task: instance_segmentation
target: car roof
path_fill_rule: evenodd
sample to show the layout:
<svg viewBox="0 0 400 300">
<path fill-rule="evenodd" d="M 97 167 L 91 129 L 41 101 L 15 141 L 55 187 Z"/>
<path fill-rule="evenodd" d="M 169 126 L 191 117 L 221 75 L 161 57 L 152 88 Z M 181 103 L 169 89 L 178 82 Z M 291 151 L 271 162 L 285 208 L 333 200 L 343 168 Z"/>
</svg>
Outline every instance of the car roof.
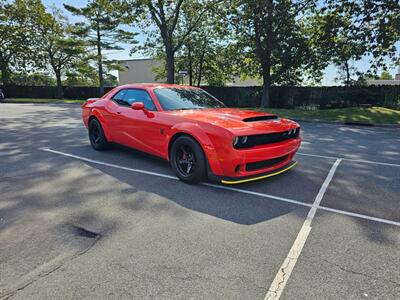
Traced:
<svg viewBox="0 0 400 300">
<path fill-rule="evenodd" d="M 162 88 L 190 88 L 197 89 L 197 87 L 195 87 L 187 85 L 167 84 L 165 83 L 131 83 L 133 84 L 128 84 L 120 86 L 118 87 L 121 88 L 143 88 L 147 89 Z"/>
</svg>

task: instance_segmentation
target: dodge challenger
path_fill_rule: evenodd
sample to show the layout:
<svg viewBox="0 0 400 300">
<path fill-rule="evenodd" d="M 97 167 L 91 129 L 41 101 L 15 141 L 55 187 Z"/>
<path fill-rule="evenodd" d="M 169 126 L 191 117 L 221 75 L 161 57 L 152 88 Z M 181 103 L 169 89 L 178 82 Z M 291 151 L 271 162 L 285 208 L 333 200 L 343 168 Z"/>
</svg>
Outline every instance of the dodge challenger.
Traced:
<svg viewBox="0 0 400 300">
<path fill-rule="evenodd" d="M 196 87 L 167 84 L 130 84 L 115 88 L 100 98 L 89 98 L 82 106 L 82 119 L 88 130 L 90 143 L 95 150 L 105 150 L 112 143 L 121 144 L 162 158 L 168 161 L 178 178 L 187 183 L 195 183 L 207 178 L 227 184 L 241 183 L 265 178 L 282 173 L 292 168 L 296 163 L 293 158 L 301 143 L 300 126 L 295 122 L 273 114 L 233 108 L 227 108 L 224 104 L 202 89 Z"/>
</svg>

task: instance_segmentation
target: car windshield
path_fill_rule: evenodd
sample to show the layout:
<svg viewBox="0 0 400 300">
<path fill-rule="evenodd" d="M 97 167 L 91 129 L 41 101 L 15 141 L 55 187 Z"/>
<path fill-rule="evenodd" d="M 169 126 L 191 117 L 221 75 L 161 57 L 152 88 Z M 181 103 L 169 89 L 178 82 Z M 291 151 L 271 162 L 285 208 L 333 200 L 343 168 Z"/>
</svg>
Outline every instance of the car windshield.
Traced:
<svg viewBox="0 0 400 300">
<path fill-rule="evenodd" d="M 201 89 L 187 88 L 158 88 L 154 90 L 154 91 L 161 105 L 164 110 L 178 110 L 191 109 L 214 108 L 222 108 L 226 106 L 221 102 L 208 93 Z"/>
</svg>

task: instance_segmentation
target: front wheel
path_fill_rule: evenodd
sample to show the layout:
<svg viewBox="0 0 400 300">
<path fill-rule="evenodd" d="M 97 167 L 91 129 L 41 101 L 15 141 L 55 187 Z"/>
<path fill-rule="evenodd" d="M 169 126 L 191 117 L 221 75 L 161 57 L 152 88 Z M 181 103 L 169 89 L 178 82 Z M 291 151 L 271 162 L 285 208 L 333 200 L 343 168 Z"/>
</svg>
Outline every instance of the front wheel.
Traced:
<svg viewBox="0 0 400 300">
<path fill-rule="evenodd" d="M 109 144 L 105 136 L 104 132 L 100 123 L 97 119 L 92 119 L 90 122 L 88 127 L 89 131 L 89 136 L 90 142 L 92 146 L 95 150 L 103 150 L 107 148 L 108 148 Z"/>
<path fill-rule="evenodd" d="M 192 138 L 188 136 L 181 136 L 176 139 L 173 144 L 171 148 L 171 155 L 170 159 L 172 168 L 174 172 L 175 172 L 179 179 L 187 183 L 195 183 L 199 182 L 205 178 L 206 170 L 206 163 L 205 156 L 202 149 L 198 143 Z"/>
</svg>

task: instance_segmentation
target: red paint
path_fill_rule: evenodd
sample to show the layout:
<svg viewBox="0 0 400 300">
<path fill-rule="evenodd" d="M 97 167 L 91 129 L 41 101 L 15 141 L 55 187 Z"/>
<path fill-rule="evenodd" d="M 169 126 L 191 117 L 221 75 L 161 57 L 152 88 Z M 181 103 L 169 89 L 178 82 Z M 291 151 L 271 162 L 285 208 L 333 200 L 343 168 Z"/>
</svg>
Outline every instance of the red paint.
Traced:
<svg viewBox="0 0 400 300">
<path fill-rule="evenodd" d="M 195 87 L 164 84 L 131 84 L 115 88 L 97 100 L 91 99 L 82 105 L 82 117 L 86 128 L 90 117 L 95 117 L 100 121 L 108 141 L 117 143 L 143 151 L 169 160 L 169 143 L 175 134 L 187 134 L 193 137 L 201 146 L 208 160 L 212 173 L 218 176 L 229 177 L 238 177 L 255 175 L 277 169 L 290 162 L 302 142 L 300 137 L 280 142 L 256 146 L 248 149 L 234 149 L 232 144 L 235 137 L 282 132 L 300 127 L 296 122 L 286 119 L 251 122 L 243 122 L 243 118 L 270 115 L 266 113 L 232 108 L 218 108 L 208 109 L 164 111 L 153 91 L 156 88 L 186 88 L 195 89 Z M 111 99 L 121 90 L 130 88 L 142 89 L 148 92 L 156 107 L 157 111 L 149 111 L 140 104 L 134 103 L 132 107 L 119 105 Z M 245 164 L 280 157 L 288 154 L 288 159 L 272 167 L 251 171 L 245 171 Z M 240 170 L 236 173 L 235 168 L 240 164 Z"/>
</svg>

